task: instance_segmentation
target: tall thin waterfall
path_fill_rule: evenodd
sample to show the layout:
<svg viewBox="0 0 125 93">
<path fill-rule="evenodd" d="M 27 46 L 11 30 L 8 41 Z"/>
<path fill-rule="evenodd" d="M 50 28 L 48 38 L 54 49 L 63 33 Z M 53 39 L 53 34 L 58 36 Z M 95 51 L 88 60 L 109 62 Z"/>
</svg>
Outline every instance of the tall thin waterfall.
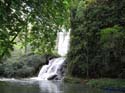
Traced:
<svg viewBox="0 0 125 93">
<path fill-rule="evenodd" d="M 57 35 L 57 41 L 56 48 L 59 55 L 64 56 L 67 54 L 69 46 L 70 36 L 70 32 L 58 32 Z"/>
<path fill-rule="evenodd" d="M 48 64 L 43 66 L 40 71 L 38 75 L 38 79 L 39 78 L 43 80 L 51 80 L 52 79 L 57 80 L 61 80 L 64 74 L 64 70 L 65 72 L 64 68 L 65 62 L 65 58 L 63 57 L 58 57 L 60 58 L 56 58 L 49 60 L 49 63 Z M 69 45 L 69 32 L 59 32 L 57 35 L 57 45 L 56 46 L 58 54 L 62 55 L 60 56 L 65 56 L 67 53 Z"/>
</svg>

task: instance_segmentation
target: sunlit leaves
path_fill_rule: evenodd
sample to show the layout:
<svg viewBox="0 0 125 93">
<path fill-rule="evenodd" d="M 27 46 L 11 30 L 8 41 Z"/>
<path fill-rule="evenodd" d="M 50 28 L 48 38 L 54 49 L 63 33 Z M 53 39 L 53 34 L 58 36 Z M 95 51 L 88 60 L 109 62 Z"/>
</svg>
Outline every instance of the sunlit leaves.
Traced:
<svg viewBox="0 0 125 93">
<path fill-rule="evenodd" d="M 124 37 L 125 32 L 122 32 L 125 30 L 123 28 L 118 26 L 115 26 L 113 27 L 102 29 L 100 35 L 101 33 L 101 43 L 102 43 L 104 48 L 112 49 L 111 48 L 113 49 L 116 45 L 117 47 L 117 44 L 121 41 L 125 39 L 125 35 Z"/>
<path fill-rule="evenodd" d="M 71 0 L 0 0 L 0 33 L 1 37 L 0 38 L 0 42 L 4 42 L 7 41 L 8 45 L 2 45 L 1 43 L 0 47 L 4 47 L 4 52 L 2 48 L 1 56 L 0 54 L 1 57 L 5 55 L 5 50 L 9 49 L 9 41 L 11 45 L 11 49 L 13 46 L 13 44 L 16 38 L 20 39 L 20 42 L 22 42 L 22 45 L 26 47 L 26 44 L 30 44 L 32 47 L 34 52 L 35 51 L 42 50 L 38 52 L 44 53 L 46 51 L 52 52 L 54 48 L 56 36 L 57 31 L 60 31 L 62 26 L 69 28 L 69 27 L 70 5 Z M 30 30 L 29 28 L 29 24 L 31 24 Z"/>
</svg>

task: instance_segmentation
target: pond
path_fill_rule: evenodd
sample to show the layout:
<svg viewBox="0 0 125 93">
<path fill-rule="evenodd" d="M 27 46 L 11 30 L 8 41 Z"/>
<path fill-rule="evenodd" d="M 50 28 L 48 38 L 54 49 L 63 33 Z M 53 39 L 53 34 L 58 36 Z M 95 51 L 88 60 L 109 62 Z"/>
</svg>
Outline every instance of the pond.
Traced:
<svg viewBox="0 0 125 93">
<path fill-rule="evenodd" d="M 26 80 L 22 79 L 24 80 L 8 79 L 1 79 L 0 82 L 0 93 L 122 93 L 124 92 L 116 91 L 105 90 L 92 88 L 87 87 L 82 84 L 75 84 L 65 83 L 61 81 L 52 81 L 42 80 L 38 80 L 24 79 Z"/>
</svg>

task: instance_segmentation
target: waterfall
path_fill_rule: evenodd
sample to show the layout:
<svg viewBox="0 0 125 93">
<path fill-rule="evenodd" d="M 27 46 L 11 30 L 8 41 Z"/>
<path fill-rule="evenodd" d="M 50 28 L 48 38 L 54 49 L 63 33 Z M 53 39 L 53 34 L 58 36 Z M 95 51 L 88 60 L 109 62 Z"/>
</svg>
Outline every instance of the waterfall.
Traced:
<svg viewBox="0 0 125 93">
<path fill-rule="evenodd" d="M 65 56 L 67 54 L 69 46 L 70 35 L 70 31 L 68 32 L 58 32 L 57 35 L 57 40 L 56 45 L 57 53 L 62 56 Z"/>
<path fill-rule="evenodd" d="M 48 64 L 43 66 L 40 71 L 38 75 L 38 78 L 44 80 L 53 80 L 51 79 L 57 80 L 61 80 L 64 75 L 65 70 L 64 68 L 65 62 L 65 58 L 63 57 L 58 57 L 60 58 L 56 58 L 49 60 L 49 63 Z M 69 47 L 69 36 L 70 32 L 61 32 L 57 33 L 57 41 L 56 48 L 59 55 L 64 56 L 66 55 Z"/>
<path fill-rule="evenodd" d="M 62 77 L 64 73 L 64 65 L 63 67 L 65 60 L 65 58 L 61 57 L 57 58 L 55 58 L 51 60 L 50 60 L 48 65 L 44 65 L 41 69 L 38 75 L 38 79 L 39 78 L 43 80 L 52 80 L 50 79 L 60 80 Z"/>
</svg>

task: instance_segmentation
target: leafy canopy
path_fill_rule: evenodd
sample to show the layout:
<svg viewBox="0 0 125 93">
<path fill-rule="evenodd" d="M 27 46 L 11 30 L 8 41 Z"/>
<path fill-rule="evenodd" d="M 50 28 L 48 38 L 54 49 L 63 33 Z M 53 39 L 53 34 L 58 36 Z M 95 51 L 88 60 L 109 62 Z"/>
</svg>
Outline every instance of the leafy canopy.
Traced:
<svg viewBox="0 0 125 93">
<path fill-rule="evenodd" d="M 52 52 L 54 48 L 55 40 L 57 31 L 61 30 L 61 27 L 69 28 L 69 12 L 70 4 L 71 0 L 0 0 L 0 58 L 1 58 L 5 55 L 11 54 L 10 53 L 10 51 L 13 50 L 13 45 L 16 43 L 15 40 L 17 38 L 21 41 L 25 47 L 29 44 L 32 46 L 33 50 L 34 51 L 38 51 L 42 53 L 47 52 Z"/>
</svg>

